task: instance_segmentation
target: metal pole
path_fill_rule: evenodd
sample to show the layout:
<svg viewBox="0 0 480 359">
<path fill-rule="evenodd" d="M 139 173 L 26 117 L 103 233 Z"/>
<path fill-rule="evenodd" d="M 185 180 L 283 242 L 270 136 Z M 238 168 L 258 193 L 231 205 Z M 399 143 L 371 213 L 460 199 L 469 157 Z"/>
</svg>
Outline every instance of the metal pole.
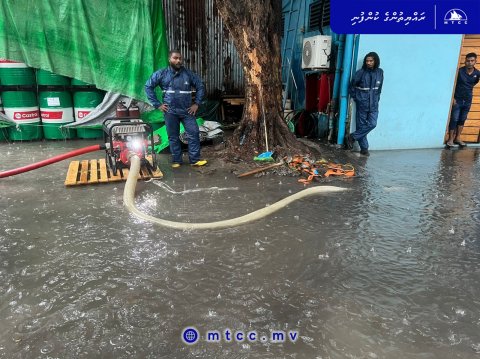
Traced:
<svg viewBox="0 0 480 359">
<path fill-rule="evenodd" d="M 345 47 L 343 63 L 343 71 L 341 79 L 340 90 L 340 112 L 339 116 L 338 125 L 337 144 L 342 145 L 344 140 L 345 134 L 346 120 L 348 108 L 348 91 L 350 79 L 351 66 L 352 64 L 354 36 L 353 34 L 347 34 L 345 43 Z"/>
<path fill-rule="evenodd" d="M 263 96 L 263 87 L 260 83 L 260 96 L 262 111 L 263 116 L 263 120 L 265 136 L 266 152 L 270 151 L 269 150 L 268 143 L 268 134 L 266 120 L 264 107 Z"/>
</svg>

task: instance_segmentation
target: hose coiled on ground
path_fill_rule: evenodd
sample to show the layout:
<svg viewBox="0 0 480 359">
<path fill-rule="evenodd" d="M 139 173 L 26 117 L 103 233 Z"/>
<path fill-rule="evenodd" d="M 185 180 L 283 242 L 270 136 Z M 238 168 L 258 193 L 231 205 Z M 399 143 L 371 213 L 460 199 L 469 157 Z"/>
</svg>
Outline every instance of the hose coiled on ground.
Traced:
<svg viewBox="0 0 480 359">
<path fill-rule="evenodd" d="M 345 191 L 348 189 L 332 186 L 323 186 L 311 187 L 287 197 L 266 207 L 236 218 L 214 222 L 198 223 L 190 223 L 178 222 L 157 218 L 144 213 L 137 209 L 135 205 L 135 190 L 138 176 L 140 169 L 140 160 L 138 156 L 134 155 L 130 157 L 130 169 L 124 190 L 123 198 L 125 207 L 134 215 L 141 219 L 158 224 L 165 227 L 182 230 L 211 229 L 229 228 L 258 220 L 267 216 L 283 208 L 289 204 L 295 201 L 308 196 L 336 192 Z"/>
</svg>

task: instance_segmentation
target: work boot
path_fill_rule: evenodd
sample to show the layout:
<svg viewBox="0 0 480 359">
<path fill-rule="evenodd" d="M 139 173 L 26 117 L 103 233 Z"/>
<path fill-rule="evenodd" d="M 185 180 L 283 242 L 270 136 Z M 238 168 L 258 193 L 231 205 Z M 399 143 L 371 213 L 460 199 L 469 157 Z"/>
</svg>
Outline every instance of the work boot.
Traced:
<svg viewBox="0 0 480 359">
<path fill-rule="evenodd" d="M 351 134 L 348 134 L 345 139 L 345 144 L 347 149 L 352 150 L 354 145 L 355 140 L 352 136 Z"/>
<path fill-rule="evenodd" d="M 370 156 L 370 154 L 368 150 L 369 149 L 361 149 L 360 154 L 366 156 Z"/>
<path fill-rule="evenodd" d="M 190 165 L 193 166 L 198 167 L 203 166 L 207 164 L 207 161 L 205 160 L 200 160 Z"/>
</svg>

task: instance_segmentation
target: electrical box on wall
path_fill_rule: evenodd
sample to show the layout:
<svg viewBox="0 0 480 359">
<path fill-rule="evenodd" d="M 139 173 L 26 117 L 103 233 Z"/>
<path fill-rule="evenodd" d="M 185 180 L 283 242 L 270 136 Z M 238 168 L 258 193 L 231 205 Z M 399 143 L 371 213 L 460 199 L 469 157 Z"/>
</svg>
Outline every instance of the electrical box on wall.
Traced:
<svg viewBox="0 0 480 359">
<path fill-rule="evenodd" d="M 302 69 L 329 69 L 330 65 L 331 43 L 331 36 L 318 35 L 303 39 L 302 64 Z"/>
</svg>

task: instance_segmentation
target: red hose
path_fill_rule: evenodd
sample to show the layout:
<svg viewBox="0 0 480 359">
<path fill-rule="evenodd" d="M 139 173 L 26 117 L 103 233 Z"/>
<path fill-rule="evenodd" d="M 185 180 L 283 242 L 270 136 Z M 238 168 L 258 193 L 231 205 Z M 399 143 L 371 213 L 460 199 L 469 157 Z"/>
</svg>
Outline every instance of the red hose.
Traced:
<svg viewBox="0 0 480 359">
<path fill-rule="evenodd" d="M 0 172 L 0 178 L 4 178 L 26 172 L 45 166 L 61 161 L 65 159 L 83 154 L 100 150 L 105 149 L 105 145 L 94 145 L 75 150 L 70 152 L 55 156 L 45 160 L 25 166 L 18 168 L 2 172 Z"/>
</svg>

